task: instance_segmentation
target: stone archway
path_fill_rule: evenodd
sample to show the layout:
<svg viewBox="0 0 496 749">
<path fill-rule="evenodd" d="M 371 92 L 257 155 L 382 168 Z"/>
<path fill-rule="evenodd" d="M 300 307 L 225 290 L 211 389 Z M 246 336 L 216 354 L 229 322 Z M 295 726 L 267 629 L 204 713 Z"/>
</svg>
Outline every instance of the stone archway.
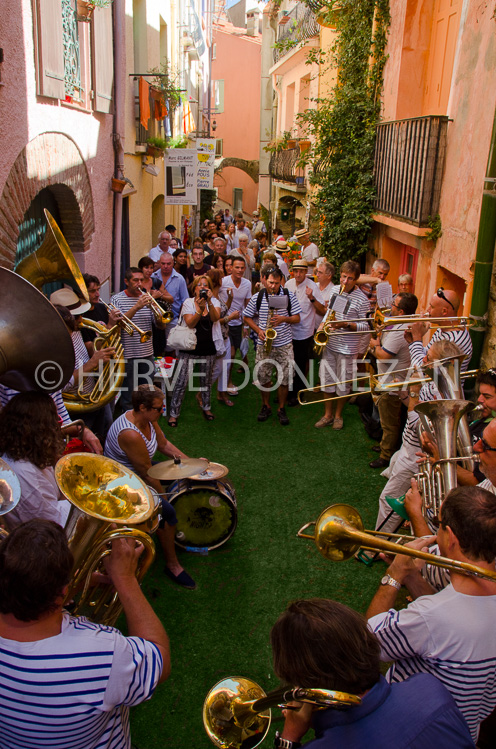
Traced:
<svg viewBox="0 0 496 749">
<path fill-rule="evenodd" d="M 74 253 L 83 252 L 89 249 L 92 235 L 94 231 L 94 216 L 91 189 L 88 173 L 82 156 L 74 141 L 62 133 L 48 132 L 39 135 L 29 142 L 19 154 L 11 169 L 0 198 L 0 265 L 13 269 L 19 232 L 19 226 L 32 201 L 39 191 L 46 187 L 50 187 L 58 202 L 64 235 L 69 245 Z"/>
</svg>

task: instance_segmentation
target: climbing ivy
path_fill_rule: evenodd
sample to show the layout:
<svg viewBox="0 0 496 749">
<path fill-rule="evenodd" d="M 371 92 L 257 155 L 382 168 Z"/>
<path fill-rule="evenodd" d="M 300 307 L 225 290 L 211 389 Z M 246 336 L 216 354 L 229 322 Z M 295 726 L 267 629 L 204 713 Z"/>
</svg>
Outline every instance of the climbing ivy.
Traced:
<svg viewBox="0 0 496 749">
<path fill-rule="evenodd" d="M 386 60 L 385 50 L 390 20 L 389 0 L 329 0 L 325 5 L 336 26 L 336 40 L 328 55 L 328 63 L 337 70 L 337 81 L 332 94 L 327 98 L 316 99 L 317 107 L 299 115 L 299 124 L 305 126 L 315 145 L 302 157 L 312 166 L 311 183 L 317 186 L 312 198 L 320 228 L 320 251 L 337 265 L 347 259 L 356 258 L 368 250 L 367 240 L 372 222 L 373 203 L 375 193 L 373 179 L 375 128 L 379 120 L 383 73 Z M 303 0 L 310 8 L 315 4 L 314 0 Z M 308 62 L 314 61 L 314 52 Z"/>
</svg>

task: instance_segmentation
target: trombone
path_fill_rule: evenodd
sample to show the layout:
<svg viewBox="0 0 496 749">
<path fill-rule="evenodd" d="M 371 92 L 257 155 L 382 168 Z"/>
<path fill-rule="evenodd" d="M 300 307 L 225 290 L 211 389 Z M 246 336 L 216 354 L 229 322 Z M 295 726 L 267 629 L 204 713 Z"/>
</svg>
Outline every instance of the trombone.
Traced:
<svg viewBox="0 0 496 749">
<path fill-rule="evenodd" d="M 457 328 L 469 328 L 476 325 L 477 321 L 469 316 L 449 317 L 434 317 L 414 315 L 386 317 L 385 312 L 378 308 L 372 317 L 348 319 L 347 322 L 352 323 L 367 322 L 371 324 L 375 334 L 381 333 L 386 327 L 393 325 L 405 325 L 413 323 L 423 322 L 430 323 L 428 329 L 432 329 L 449 330 Z M 331 325 L 328 325 L 329 329 L 329 334 L 352 335 L 364 335 L 364 331 L 360 331 L 333 330 Z"/>
<path fill-rule="evenodd" d="M 434 378 L 430 376 L 409 378 L 403 381 L 383 382 L 383 378 L 404 373 L 412 373 L 416 371 L 422 374 L 425 367 L 432 369 L 432 363 L 425 365 L 407 368 L 383 375 L 363 374 L 348 380 L 325 383 L 309 388 L 303 389 L 298 392 L 298 402 L 302 405 L 314 404 L 324 402 L 338 398 L 351 398 L 358 393 L 380 393 L 398 389 L 403 389 L 408 386 L 432 382 Z M 321 393 L 325 387 L 335 387 L 349 383 L 357 383 L 350 393 L 338 396 L 325 393 L 323 398 L 309 398 L 305 393 Z M 472 378 L 478 374 L 478 368 L 459 373 L 460 380 Z M 435 361 L 437 366 L 452 361 L 453 357 Z M 359 381 L 365 381 L 362 386 Z M 368 389 L 360 389 L 368 387 Z"/>
<path fill-rule="evenodd" d="M 430 564 L 463 574 L 473 575 L 480 578 L 496 581 L 496 570 L 492 571 L 467 563 L 440 556 L 401 545 L 401 543 L 415 540 L 414 537 L 387 532 L 364 530 L 362 520 L 356 509 L 346 504 L 336 504 L 330 506 L 323 511 L 317 520 L 306 524 L 299 529 L 297 537 L 313 540 L 321 554 L 332 561 L 345 561 L 354 555 L 359 548 L 376 552 L 381 551 L 393 554 L 401 554 L 425 561 Z M 303 532 L 311 525 L 315 525 L 314 536 Z M 397 538 L 397 542 L 388 541 L 387 538 Z"/>
<path fill-rule="evenodd" d="M 161 307 L 157 301 L 151 296 L 151 300 L 147 306 L 152 310 L 154 316 L 157 323 L 160 324 L 165 325 L 171 322 L 173 318 L 172 308 L 168 303 L 167 310 Z M 149 293 L 140 288 L 141 295 Z"/>
<path fill-rule="evenodd" d="M 312 704 L 321 709 L 335 708 L 342 709 L 359 705 L 362 699 L 358 696 L 342 692 L 316 688 L 302 688 L 287 686 L 272 691 L 267 694 L 255 681 L 242 677 L 228 677 L 215 684 L 206 696 L 203 707 L 203 723 L 208 736 L 214 744 L 222 749 L 253 749 L 264 740 L 270 728 L 271 718 L 270 707 L 295 700 Z"/>
<path fill-rule="evenodd" d="M 132 336 L 135 330 L 139 334 L 141 343 L 147 342 L 152 337 L 152 331 L 144 331 L 137 326 L 130 318 L 123 314 L 117 306 L 113 304 L 108 304 L 100 299 L 100 300 L 109 312 L 118 312 L 121 314 L 120 323 L 123 329 L 128 335 Z"/>
</svg>

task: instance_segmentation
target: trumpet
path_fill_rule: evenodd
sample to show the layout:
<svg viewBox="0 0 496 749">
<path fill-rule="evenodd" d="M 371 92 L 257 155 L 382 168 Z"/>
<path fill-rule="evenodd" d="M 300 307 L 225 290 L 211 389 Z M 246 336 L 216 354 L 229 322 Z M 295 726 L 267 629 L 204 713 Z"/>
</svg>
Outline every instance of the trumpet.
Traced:
<svg viewBox="0 0 496 749">
<path fill-rule="evenodd" d="M 332 561 L 344 561 L 352 557 L 359 548 L 376 552 L 383 551 L 392 554 L 401 554 L 425 561 L 430 564 L 463 574 L 471 575 L 496 582 L 496 571 L 492 571 L 470 564 L 403 546 L 400 543 L 416 540 L 414 537 L 387 532 L 364 530 L 362 520 L 356 509 L 346 504 L 334 504 L 324 510 L 316 521 L 308 523 L 301 527 L 297 533 L 297 537 L 313 540 L 321 554 Z M 312 525 L 315 525 L 314 536 L 303 532 Z M 387 538 L 397 538 L 397 542 L 388 541 Z"/>
<path fill-rule="evenodd" d="M 161 307 L 161 305 L 151 296 L 151 300 L 147 306 L 152 310 L 155 319 L 158 324 L 165 325 L 171 322 L 173 318 L 173 315 L 171 305 L 167 303 L 167 309 Z M 140 288 L 141 295 L 148 293 L 144 290 Z"/>
<path fill-rule="evenodd" d="M 310 703 L 320 709 L 336 708 L 341 709 L 359 705 L 362 699 L 358 696 L 342 692 L 316 688 L 282 687 L 266 694 L 262 688 L 251 679 L 240 677 L 229 677 L 219 681 L 208 693 L 203 704 L 203 723 L 208 736 L 214 744 L 222 749 L 241 749 L 249 747 L 253 749 L 263 742 L 269 730 L 271 721 L 270 707 L 295 700 Z"/>
<path fill-rule="evenodd" d="M 113 304 L 108 304 L 102 300 L 101 301 L 109 312 L 119 312 L 121 315 L 120 324 L 123 329 L 128 335 L 132 336 L 135 330 L 139 334 L 141 343 L 147 342 L 152 337 L 152 331 L 144 331 L 137 326 L 131 319 L 122 313 L 120 309 Z"/>
<path fill-rule="evenodd" d="M 332 327 L 328 324 L 335 320 L 335 310 L 328 308 L 326 313 L 322 322 L 323 327 L 314 334 L 314 344 L 313 351 L 317 357 L 321 356 L 328 342 L 330 333 L 332 331 Z M 345 286 L 341 284 L 338 296 L 343 293 Z"/>
</svg>

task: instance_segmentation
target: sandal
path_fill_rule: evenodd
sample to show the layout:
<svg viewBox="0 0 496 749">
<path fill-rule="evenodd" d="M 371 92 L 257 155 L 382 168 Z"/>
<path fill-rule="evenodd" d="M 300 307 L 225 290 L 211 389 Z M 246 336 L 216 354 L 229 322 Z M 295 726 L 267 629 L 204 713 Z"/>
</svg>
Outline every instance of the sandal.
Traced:
<svg viewBox="0 0 496 749">
<path fill-rule="evenodd" d="M 203 415 L 206 420 L 209 421 L 213 421 L 215 418 L 214 414 L 213 414 L 210 412 L 203 410 L 202 411 Z"/>
<path fill-rule="evenodd" d="M 218 402 L 230 407 L 234 406 L 234 402 L 227 398 L 217 398 L 217 400 Z"/>
<path fill-rule="evenodd" d="M 173 417 L 171 417 L 170 419 L 169 417 L 168 423 L 169 427 L 173 428 L 177 427 L 177 418 Z"/>
</svg>

